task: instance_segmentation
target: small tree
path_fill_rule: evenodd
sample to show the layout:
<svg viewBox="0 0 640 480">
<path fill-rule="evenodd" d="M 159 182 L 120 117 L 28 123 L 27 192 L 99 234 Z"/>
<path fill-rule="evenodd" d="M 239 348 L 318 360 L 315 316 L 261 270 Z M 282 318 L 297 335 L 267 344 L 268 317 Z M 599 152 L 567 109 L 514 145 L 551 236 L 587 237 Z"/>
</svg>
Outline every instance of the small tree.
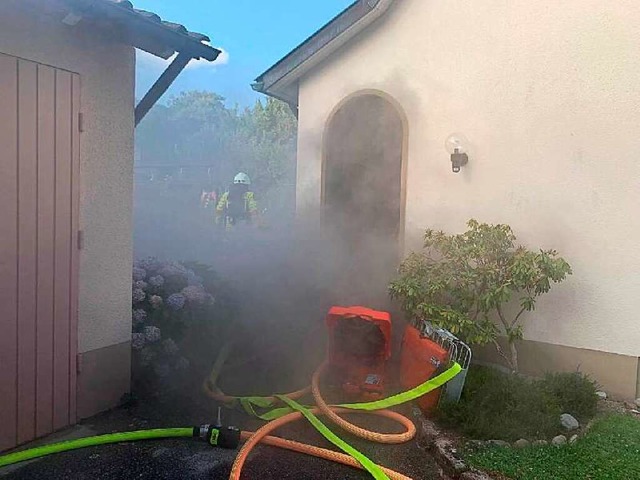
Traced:
<svg viewBox="0 0 640 480">
<path fill-rule="evenodd" d="M 513 371 L 518 371 L 518 355 L 516 341 L 523 338 L 521 321 L 525 312 L 533 311 L 538 297 L 550 290 L 552 283 L 559 283 L 572 273 L 570 266 L 555 250 L 531 251 L 515 244 L 516 238 L 509 225 L 491 225 L 478 222 L 472 219 L 467 223 L 469 231 L 456 235 L 448 235 L 441 231 L 426 230 L 424 246 L 425 251 L 411 254 L 401 265 L 398 278 L 390 284 L 391 296 L 401 301 L 404 311 L 416 321 L 427 320 L 449 330 L 471 344 L 481 345 L 491 343 Z M 505 307 L 516 296 L 520 307 L 510 315 Z M 506 336 L 510 351 L 507 356 L 497 340 L 500 335 Z"/>
</svg>

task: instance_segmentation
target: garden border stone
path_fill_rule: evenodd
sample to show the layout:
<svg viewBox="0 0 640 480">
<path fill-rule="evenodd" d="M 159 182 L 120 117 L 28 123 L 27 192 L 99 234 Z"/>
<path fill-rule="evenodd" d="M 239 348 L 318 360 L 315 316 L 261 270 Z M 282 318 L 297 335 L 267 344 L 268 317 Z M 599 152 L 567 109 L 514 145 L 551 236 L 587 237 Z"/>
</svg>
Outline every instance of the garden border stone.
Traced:
<svg viewBox="0 0 640 480">
<path fill-rule="evenodd" d="M 419 422 L 417 442 L 420 448 L 432 451 L 439 467 L 441 480 L 495 480 L 485 473 L 472 468 L 466 464 L 459 454 L 457 449 L 455 440 L 439 430 L 434 422 L 419 414 L 415 418 Z"/>
</svg>

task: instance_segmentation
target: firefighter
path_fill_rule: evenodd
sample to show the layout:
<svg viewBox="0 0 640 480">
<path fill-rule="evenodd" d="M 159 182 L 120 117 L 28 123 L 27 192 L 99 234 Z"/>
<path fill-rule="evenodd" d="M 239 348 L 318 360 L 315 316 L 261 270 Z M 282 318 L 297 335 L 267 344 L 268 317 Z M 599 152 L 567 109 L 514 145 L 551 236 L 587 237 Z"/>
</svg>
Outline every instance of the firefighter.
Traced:
<svg viewBox="0 0 640 480">
<path fill-rule="evenodd" d="M 211 187 L 206 186 L 202 188 L 200 200 L 201 211 L 202 211 L 204 220 L 207 225 L 212 225 L 215 221 L 216 212 L 218 201 L 217 196 L 217 192 Z"/>
<path fill-rule="evenodd" d="M 206 210 L 213 209 L 217 208 L 217 194 L 215 190 L 208 188 L 203 188 L 202 190 L 200 202 L 202 208 Z"/>
<path fill-rule="evenodd" d="M 233 183 L 225 193 L 221 196 L 216 209 L 216 224 L 223 222 L 225 227 L 229 229 L 238 224 L 243 223 L 252 224 L 256 219 L 258 211 L 258 206 L 254 194 L 250 189 L 251 183 L 250 178 L 246 173 L 240 172 L 235 177 Z"/>
</svg>

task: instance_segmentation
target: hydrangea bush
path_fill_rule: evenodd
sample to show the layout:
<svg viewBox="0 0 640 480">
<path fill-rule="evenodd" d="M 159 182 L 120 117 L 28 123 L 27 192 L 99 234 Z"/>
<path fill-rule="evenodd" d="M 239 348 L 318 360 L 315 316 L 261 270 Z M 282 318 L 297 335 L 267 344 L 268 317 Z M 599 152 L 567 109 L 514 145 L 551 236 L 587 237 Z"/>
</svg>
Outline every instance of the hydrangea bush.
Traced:
<svg viewBox="0 0 640 480">
<path fill-rule="evenodd" d="M 146 372 L 151 371 L 160 378 L 167 378 L 189 368 L 189 361 L 181 350 L 179 344 L 187 329 L 197 326 L 204 319 L 210 318 L 215 302 L 212 292 L 207 289 L 202 278 L 192 269 L 180 263 L 171 261 L 162 262 L 155 258 L 149 257 L 135 262 L 132 274 L 132 345 L 135 366 Z"/>
</svg>

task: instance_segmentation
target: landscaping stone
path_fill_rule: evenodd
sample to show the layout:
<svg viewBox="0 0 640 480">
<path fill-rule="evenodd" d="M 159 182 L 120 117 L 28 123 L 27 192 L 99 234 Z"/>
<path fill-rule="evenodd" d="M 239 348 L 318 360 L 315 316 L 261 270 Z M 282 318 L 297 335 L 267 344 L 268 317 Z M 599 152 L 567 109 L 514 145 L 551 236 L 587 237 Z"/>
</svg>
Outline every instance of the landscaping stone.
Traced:
<svg viewBox="0 0 640 480">
<path fill-rule="evenodd" d="M 492 478 L 486 474 L 475 470 L 472 470 L 465 472 L 458 478 L 461 480 L 492 480 Z"/>
<path fill-rule="evenodd" d="M 476 449 L 480 449 L 486 446 L 487 442 L 479 440 L 470 440 L 468 441 L 467 442 L 467 447 L 470 448 Z"/>
<path fill-rule="evenodd" d="M 441 480 L 454 480 L 450 476 L 446 474 L 444 470 L 440 467 L 438 467 L 438 479 Z"/>
<path fill-rule="evenodd" d="M 503 440 L 491 440 L 487 441 L 487 444 L 500 447 L 509 447 L 510 445 L 509 443 Z"/>
<path fill-rule="evenodd" d="M 530 442 L 528 440 L 524 439 L 519 439 L 514 443 L 514 447 L 519 448 L 524 448 L 530 446 Z"/>
<path fill-rule="evenodd" d="M 640 408 L 640 398 L 639 398 L 635 400 L 635 403 L 638 408 Z"/>
<path fill-rule="evenodd" d="M 566 413 L 561 415 L 560 420 L 561 424 L 566 430 L 571 431 L 578 429 L 580 425 L 577 419 L 571 415 Z"/>
<path fill-rule="evenodd" d="M 567 440 L 566 436 L 562 435 L 557 435 L 559 436 L 554 437 L 551 442 L 554 446 L 559 447 L 564 445 L 567 444 Z"/>
<path fill-rule="evenodd" d="M 578 435 L 574 434 L 569 440 L 569 444 L 573 444 L 577 442 L 578 438 Z"/>
<path fill-rule="evenodd" d="M 415 419 L 415 423 L 419 425 L 417 443 L 419 448 L 429 450 L 434 454 L 438 470 L 438 480 L 493 480 L 491 477 L 475 469 L 471 469 L 462 459 L 459 455 L 455 442 L 445 434 L 439 430 L 434 422 L 424 417 L 419 410 L 416 409 L 412 412 Z M 466 444 L 477 448 L 485 446 L 488 442 L 477 440 L 469 440 Z M 504 442 L 508 447 L 508 442 L 497 441 L 501 446 Z"/>
<path fill-rule="evenodd" d="M 607 393 L 603 391 L 597 391 L 596 394 L 600 399 L 605 400 L 607 399 Z"/>
<path fill-rule="evenodd" d="M 436 457 L 440 464 L 447 474 L 451 475 L 457 478 L 461 473 L 467 471 L 469 468 L 462 459 L 458 457 L 456 447 L 455 449 L 453 441 L 446 438 L 439 438 L 434 442 Z"/>
<path fill-rule="evenodd" d="M 431 448 L 434 444 L 435 440 L 441 435 L 440 431 L 436 427 L 435 423 L 425 418 L 421 418 L 421 427 L 419 433 L 418 439 L 418 443 L 421 448 Z"/>
<path fill-rule="evenodd" d="M 537 440 L 533 442 L 533 445 L 536 446 L 544 446 L 548 445 L 549 442 L 547 440 L 543 440 Z"/>
</svg>

